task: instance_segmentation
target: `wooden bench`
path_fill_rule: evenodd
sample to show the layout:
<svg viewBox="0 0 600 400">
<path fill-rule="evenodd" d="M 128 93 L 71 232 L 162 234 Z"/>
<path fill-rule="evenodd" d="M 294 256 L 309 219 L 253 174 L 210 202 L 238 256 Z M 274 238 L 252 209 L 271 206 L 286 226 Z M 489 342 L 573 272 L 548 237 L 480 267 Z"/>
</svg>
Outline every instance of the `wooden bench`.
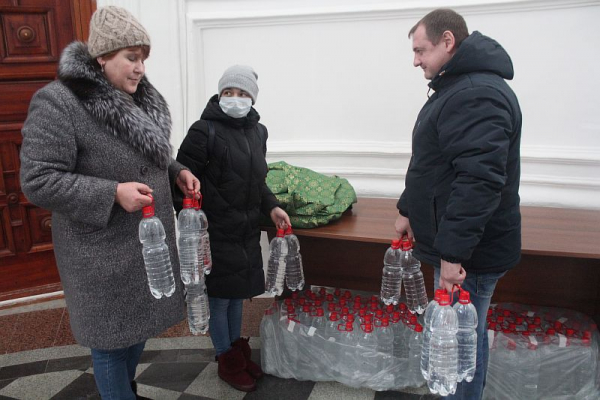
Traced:
<svg viewBox="0 0 600 400">
<path fill-rule="evenodd" d="M 568 308 L 583 312 L 600 322 L 600 211 L 522 206 L 522 261 L 498 282 L 493 301 L 506 301 Z M 311 284 L 341 287 L 378 292 L 381 280 L 382 258 L 395 233 L 393 224 L 397 216 L 395 199 L 359 198 L 358 202 L 340 220 L 319 228 L 294 230 L 300 241 L 306 281 Z M 428 292 L 430 296 L 433 288 L 433 267 L 423 266 Z M 274 233 L 274 228 L 266 228 L 270 238 Z"/>
</svg>

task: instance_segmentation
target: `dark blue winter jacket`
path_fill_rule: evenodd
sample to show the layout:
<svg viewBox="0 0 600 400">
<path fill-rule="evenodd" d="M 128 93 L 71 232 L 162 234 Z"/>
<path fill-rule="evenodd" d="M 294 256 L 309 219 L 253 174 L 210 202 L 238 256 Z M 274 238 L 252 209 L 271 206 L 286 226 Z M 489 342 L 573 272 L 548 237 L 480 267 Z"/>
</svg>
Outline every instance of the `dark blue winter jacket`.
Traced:
<svg viewBox="0 0 600 400">
<path fill-rule="evenodd" d="M 496 41 L 476 31 L 463 41 L 455 54 L 428 86 L 435 91 L 420 112 L 413 131 L 413 152 L 406 176 L 405 189 L 398 202 L 398 208 L 401 214 L 408 217 L 416 239 L 415 255 L 422 261 L 435 265 L 440 265 L 440 258 L 450 262 L 460 262 L 467 271 L 498 272 L 510 269 L 519 262 L 521 247 L 521 220 L 519 204 L 521 113 L 517 98 L 504 79 L 513 79 L 514 72 L 511 59 L 507 53 Z"/>
</svg>

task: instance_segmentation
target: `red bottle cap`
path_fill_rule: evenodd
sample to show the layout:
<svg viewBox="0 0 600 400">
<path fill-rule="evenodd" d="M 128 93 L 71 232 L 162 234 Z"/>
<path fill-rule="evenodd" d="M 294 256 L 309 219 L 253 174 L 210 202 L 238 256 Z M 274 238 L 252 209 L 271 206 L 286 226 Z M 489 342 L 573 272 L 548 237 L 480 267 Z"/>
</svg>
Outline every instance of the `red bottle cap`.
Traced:
<svg viewBox="0 0 600 400">
<path fill-rule="evenodd" d="M 284 237 L 285 234 L 283 229 L 278 229 L 277 232 L 276 236 L 279 237 Z"/>
<path fill-rule="evenodd" d="M 144 206 L 142 209 L 143 218 L 149 218 L 154 216 L 155 215 L 154 206 L 152 205 L 148 206 Z"/>
<path fill-rule="evenodd" d="M 434 296 L 434 300 L 439 303 L 441 296 L 444 292 L 444 290 L 442 289 L 436 289 L 435 292 Z M 488 316 L 491 312 L 491 310 L 488 310 Z"/>
<path fill-rule="evenodd" d="M 415 331 L 420 333 L 421 332 L 423 331 L 423 326 L 419 324 L 416 324 L 415 327 Z"/>
<path fill-rule="evenodd" d="M 183 199 L 183 209 L 193 208 L 193 202 L 192 198 L 189 198 L 187 197 Z"/>
<path fill-rule="evenodd" d="M 391 243 L 391 248 L 395 250 L 400 248 L 401 246 L 400 240 L 398 239 L 393 239 Z"/>
<path fill-rule="evenodd" d="M 448 306 L 450 303 L 450 297 L 448 293 L 445 293 L 441 295 L 440 302 L 439 301 L 440 306 Z"/>
<path fill-rule="evenodd" d="M 470 302 L 470 294 L 468 291 L 464 290 L 460 290 L 459 301 L 459 303 L 464 304 L 469 304 Z"/>
<path fill-rule="evenodd" d="M 413 244 L 411 240 L 407 238 L 406 238 L 401 241 L 401 250 L 406 251 L 410 250 L 413 248 Z"/>
<path fill-rule="evenodd" d="M 293 234 L 293 230 L 292 230 L 291 226 L 288 226 L 285 231 L 285 235 L 288 235 Z"/>
<path fill-rule="evenodd" d="M 320 307 L 316 309 L 316 313 L 317 317 L 325 316 L 324 315 L 324 310 Z"/>
<path fill-rule="evenodd" d="M 337 313 L 337 311 L 336 313 L 335 311 L 330 314 L 329 319 L 331 321 L 337 321 L 341 318 L 340 317 Z"/>
</svg>

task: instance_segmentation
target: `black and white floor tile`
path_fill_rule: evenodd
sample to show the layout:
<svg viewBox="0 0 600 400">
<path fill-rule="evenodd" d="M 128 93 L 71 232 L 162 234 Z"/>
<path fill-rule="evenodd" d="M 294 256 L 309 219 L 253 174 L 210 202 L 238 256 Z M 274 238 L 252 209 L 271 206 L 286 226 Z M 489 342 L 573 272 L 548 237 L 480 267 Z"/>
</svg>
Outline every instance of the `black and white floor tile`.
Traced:
<svg viewBox="0 0 600 400">
<path fill-rule="evenodd" d="M 227 400 L 274 400 L 278 399 L 293 400 L 357 400 L 436 399 L 423 388 L 418 388 L 408 392 L 378 392 L 368 389 L 354 389 L 335 382 L 321 382 L 299 381 L 268 376 L 261 379 L 255 392 L 245 393 L 233 389 L 218 378 L 214 353 L 209 338 L 184 338 L 153 339 L 149 341 L 140 361 L 136 378 L 139 394 L 153 399 L 176 400 L 222 399 Z M 0 400 L 10 399 L 27 400 L 47 400 L 101 399 L 95 386 L 89 350 L 83 347 L 74 345 L 0 355 Z M 252 338 L 250 343 L 253 348 L 253 360 L 260 362 L 260 339 Z"/>
</svg>

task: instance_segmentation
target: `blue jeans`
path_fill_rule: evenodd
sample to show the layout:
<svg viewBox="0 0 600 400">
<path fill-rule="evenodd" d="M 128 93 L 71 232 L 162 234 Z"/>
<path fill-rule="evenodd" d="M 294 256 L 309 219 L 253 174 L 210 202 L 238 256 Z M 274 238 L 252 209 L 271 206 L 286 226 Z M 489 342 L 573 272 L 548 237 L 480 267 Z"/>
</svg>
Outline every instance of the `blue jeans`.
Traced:
<svg viewBox="0 0 600 400">
<path fill-rule="evenodd" d="M 230 349 L 233 342 L 240 338 L 241 331 L 242 317 L 243 299 L 230 299 L 209 297 L 210 318 L 209 331 L 212 342 L 218 356 L 224 353 Z"/>
<path fill-rule="evenodd" d="M 109 350 L 91 349 L 91 354 L 93 362 L 94 376 L 97 387 L 103 400 L 135 400 L 136 396 L 131 387 L 131 383 L 135 377 L 135 372 L 141 355 L 145 346 L 145 341 L 126 348 Z"/>
<path fill-rule="evenodd" d="M 477 343 L 476 370 L 472 382 L 468 383 L 465 381 L 458 383 L 455 394 L 444 397 L 447 399 L 478 400 L 482 398 L 486 380 L 487 369 L 489 353 L 487 330 L 487 312 L 489 308 L 494 290 L 498 281 L 505 273 L 478 273 L 475 271 L 467 271 L 467 276 L 461 287 L 470 292 L 470 298 L 472 303 L 476 309 L 478 317 L 477 334 Z M 439 288 L 440 267 L 435 267 L 434 280 L 434 288 Z M 456 292 L 454 298 L 454 304 L 459 299 Z"/>
</svg>

